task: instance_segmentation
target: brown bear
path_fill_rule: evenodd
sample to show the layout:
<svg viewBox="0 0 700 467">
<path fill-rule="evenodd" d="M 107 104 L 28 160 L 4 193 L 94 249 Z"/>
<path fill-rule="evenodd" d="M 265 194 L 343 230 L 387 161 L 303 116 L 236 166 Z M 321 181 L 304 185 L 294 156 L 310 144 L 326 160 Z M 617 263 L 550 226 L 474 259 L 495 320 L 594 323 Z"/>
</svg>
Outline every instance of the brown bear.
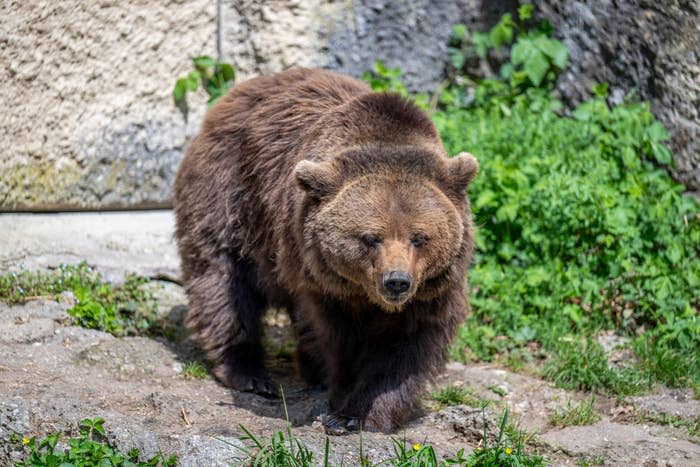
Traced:
<svg viewBox="0 0 700 467">
<path fill-rule="evenodd" d="M 180 166 L 175 185 L 176 233 L 189 309 L 185 323 L 215 366 L 214 375 L 228 387 L 274 397 L 278 391 L 266 372 L 261 335 L 261 318 L 269 306 L 284 308 L 290 313 L 298 345 L 297 363 L 300 374 L 310 385 L 323 385 L 329 389 L 330 412 L 323 420 L 328 433 L 340 434 L 363 425 L 365 430 L 391 431 L 416 412 L 422 385 L 442 368 L 447 348 L 467 311 L 466 270 L 472 254 L 473 239 L 470 206 L 464 192 L 479 168 L 473 156 L 465 153 L 449 159 L 430 117 L 411 102 L 394 93 L 375 93 L 360 80 L 322 70 L 296 69 L 238 84 L 208 112 L 200 133 L 190 146 Z"/>
</svg>

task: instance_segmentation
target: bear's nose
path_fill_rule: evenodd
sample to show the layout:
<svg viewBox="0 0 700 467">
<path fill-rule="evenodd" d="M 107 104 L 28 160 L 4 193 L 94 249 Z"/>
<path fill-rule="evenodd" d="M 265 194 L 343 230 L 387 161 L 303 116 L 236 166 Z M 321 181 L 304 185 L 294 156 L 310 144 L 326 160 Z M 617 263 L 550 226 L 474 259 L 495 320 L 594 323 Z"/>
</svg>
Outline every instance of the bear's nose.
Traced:
<svg viewBox="0 0 700 467">
<path fill-rule="evenodd" d="M 392 294 L 397 295 L 405 292 L 409 290 L 411 286 L 411 280 L 410 276 L 406 273 L 401 271 L 392 271 L 385 275 L 383 283 L 386 290 Z"/>
</svg>

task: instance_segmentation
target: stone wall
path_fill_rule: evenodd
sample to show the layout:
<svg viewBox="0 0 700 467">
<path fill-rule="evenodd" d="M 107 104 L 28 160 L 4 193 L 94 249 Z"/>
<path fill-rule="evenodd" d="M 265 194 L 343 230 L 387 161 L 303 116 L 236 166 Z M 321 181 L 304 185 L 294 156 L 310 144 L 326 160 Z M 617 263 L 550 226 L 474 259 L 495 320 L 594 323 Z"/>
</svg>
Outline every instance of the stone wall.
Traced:
<svg viewBox="0 0 700 467">
<path fill-rule="evenodd" d="M 187 137 L 195 133 L 205 104 L 193 105 L 199 112 L 187 125 L 173 104 L 171 94 L 175 78 L 189 69 L 191 55 L 215 52 L 215 3 L 209 0 L 98 0 L 91 2 L 76 0 L 49 1 L 24 0 L 0 2 L 0 125 L 0 210 L 66 209 L 165 206 L 169 204 L 172 180 Z"/>
<path fill-rule="evenodd" d="M 189 70 L 191 56 L 216 53 L 216 2 L 212 0 L 123 0 L 40 2 L 33 0 L 3 2 L 0 6 L 0 100 L 3 104 L 0 131 L 6 141 L 0 148 L 0 210 L 148 207 L 168 205 L 176 166 L 188 139 L 196 133 L 205 106 L 202 100 L 193 100 L 187 125 L 173 104 L 170 92 L 175 78 Z M 447 60 L 446 44 L 453 23 L 464 23 L 472 30 L 483 30 L 493 25 L 504 12 L 517 10 L 518 0 L 221 0 L 221 56 L 235 65 L 239 80 L 296 66 L 325 67 L 358 76 L 378 59 L 403 70 L 406 82 L 412 90 L 430 90 L 440 81 Z M 540 16 L 548 17 L 571 51 L 571 65 L 558 84 L 563 99 L 573 105 L 589 95 L 593 82 L 610 82 L 613 99 L 619 99 L 634 89 L 641 98 L 651 100 L 652 110 L 671 131 L 676 158 L 675 176 L 694 190 L 700 190 L 700 7 L 697 0 L 669 0 L 663 2 L 644 0 L 544 0 L 536 2 Z"/>
</svg>

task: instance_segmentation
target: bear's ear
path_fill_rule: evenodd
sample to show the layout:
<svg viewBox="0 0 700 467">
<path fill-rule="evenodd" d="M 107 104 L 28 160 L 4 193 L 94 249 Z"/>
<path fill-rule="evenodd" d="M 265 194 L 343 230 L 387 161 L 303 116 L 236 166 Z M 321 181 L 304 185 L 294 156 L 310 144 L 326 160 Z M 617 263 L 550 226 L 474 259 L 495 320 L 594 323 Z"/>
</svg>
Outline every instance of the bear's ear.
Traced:
<svg viewBox="0 0 700 467">
<path fill-rule="evenodd" d="M 463 194 L 469 184 L 475 177 L 479 169 L 479 165 L 476 159 L 472 154 L 466 152 L 462 152 L 449 160 L 448 164 L 449 182 L 452 188 L 459 193 Z"/>
<path fill-rule="evenodd" d="M 295 177 L 299 186 L 316 199 L 320 199 L 332 193 L 336 183 L 336 173 L 327 164 L 314 162 L 310 160 L 303 160 L 298 162 L 294 170 Z"/>
</svg>

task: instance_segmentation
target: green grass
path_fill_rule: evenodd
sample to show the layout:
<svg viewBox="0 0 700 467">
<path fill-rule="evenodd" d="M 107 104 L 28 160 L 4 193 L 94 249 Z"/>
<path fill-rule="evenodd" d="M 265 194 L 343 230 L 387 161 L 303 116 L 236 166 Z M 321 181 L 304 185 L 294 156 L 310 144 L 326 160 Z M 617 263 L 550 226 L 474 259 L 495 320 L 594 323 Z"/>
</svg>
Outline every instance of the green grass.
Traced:
<svg viewBox="0 0 700 467">
<path fill-rule="evenodd" d="M 81 467 L 101 466 L 124 467 L 152 467 L 156 466 L 173 467 L 179 463 L 175 455 L 167 457 L 161 453 L 144 460 L 137 449 L 132 449 L 127 453 L 120 452 L 106 442 L 105 420 L 100 418 L 82 420 L 79 429 L 79 435 L 62 441 L 68 448 L 59 448 L 60 433 L 54 433 L 40 440 L 35 437 L 17 437 L 16 441 L 22 447 L 24 456 L 22 460 L 15 463 L 15 467 L 66 467 L 70 466 Z"/>
<path fill-rule="evenodd" d="M 644 377 L 637 368 L 619 370 L 612 368 L 602 347 L 596 342 L 592 340 L 583 341 L 575 340 L 565 340 L 553 346 L 554 351 L 543 367 L 542 376 L 555 382 L 557 386 L 567 389 L 608 392 L 621 396 L 639 393 L 646 387 Z"/>
<path fill-rule="evenodd" d="M 667 414 L 651 415 L 640 415 L 638 417 L 638 421 L 641 423 L 647 422 L 662 425 L 671 426 L 685 429 L 692 437 L 700 438 L 700 416 L 696 416 L 691 418 L 683 418 L 676 416 Z"/>
<path fill-rule="evenodd" d="M 451 385 L 441 388 L 430 393 L 430 398 L 437 403 L 436 409 L 440 410 L 445 407 L 464 404 L 473 407 L 482 408 L 487 406 L 492 402 L 483 398 L 476 396 L 472 390 L 462 386 Z"/>
<path fill-rule="evenodd" d="M 127 274 L 122 285 L 115 285 L 104 280 L 100 274 L 83 262 L 76 265 L 62 265 L 52 272 L 24 271 L 0 275 L 0 301 L 12 305 L 38 298 L 57 299 L 62 292 L 70 291 L 75 295 L 76 303 L 68 311 L 74 325 L 105 331 L 117 336 L 161 333 L 156 311 L 156 304 L 151 293 L 141 287 L 149 280 L 134 274 Z"/>
<path fill-rule="evenodd" d="M 206 367 L 201 363 L 197 361 L 190 361 L 183 364 L 182 374 L 185 378 L 190 379 L 205 379 L 209 373 Z"/>
<path fill-rule="evenodd" d="M 436 467 L 459 466 L 480 467 L 513 466 L 528 466 L 537 467 L 547 465 L 541 456 L 526 451 L 526 447 L 532 436 L 509 423 L 509 412 L 506 407 L 500 420 L 499 430 L 491 444 L 488 440 L 492 437 L 484 428 L 484 447 L 475 449 L 470 455 L 465 455 L 462 448 L 454 456 L 439 460 L 434 447 L 428 444 L 415 443 L 411 444 L 405 439 L 392 438 L 393 457 L 374 463 L 368 460 L 364 453 L 363 436 L 361 431 L 357 458 L 349 459 L 342 458 L 339 465 L 360 465 L 364 467 Z M 242 464 L 257 467 L 272 467 L 283 466 L 304 467 L 319 466 L 328 467 L 334 465 L 331 460 L 332 450 L 330 439 L 326 437 L 321 459 L 293 433 L 289 419 L 283 390 L 281 390 L 286 421 L 285 430 L 275 431 L 269 440 L 263 440 L 253 435 L 249 429 L 240 424 L 244 434 L 240 439 L 249 445 L 245 448 L 241 448 L 245 457 L 236 460 Z M 439 397 L 446 401 L 458 403 L 463 395 L 459 392 L 441 390 Z"/>
<path fill-rule="evenodd" d="M 601 417 L 596 411 L 594 405 L 596 397 L 592 396 L 576 405 L 572 405 L 570 400 L 563 409 L 555 411 L 550 418 L 550 423 L 555 426 L 564 427 L 573 426 L 590 425 L 600 421 Z"/>
</svg>

